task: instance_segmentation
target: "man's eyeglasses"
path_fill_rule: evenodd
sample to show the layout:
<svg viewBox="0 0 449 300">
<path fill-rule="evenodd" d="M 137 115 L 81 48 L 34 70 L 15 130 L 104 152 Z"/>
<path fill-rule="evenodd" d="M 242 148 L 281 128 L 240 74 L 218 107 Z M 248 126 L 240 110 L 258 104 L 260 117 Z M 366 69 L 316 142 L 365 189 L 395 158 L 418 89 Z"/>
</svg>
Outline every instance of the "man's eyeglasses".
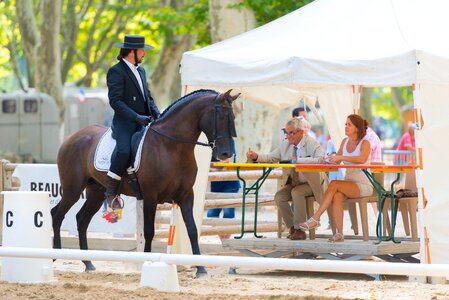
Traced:
<svg viewBox="0 0 449 300">
<path fill-rule="evenodd" d="M 299 132 L 301 130 L 296 131 L 292 131 L 288 132 L 289 131 L 284 130 L 284 132 L 288 137 L 288 135 L 292 136 Z"/>
</svg>

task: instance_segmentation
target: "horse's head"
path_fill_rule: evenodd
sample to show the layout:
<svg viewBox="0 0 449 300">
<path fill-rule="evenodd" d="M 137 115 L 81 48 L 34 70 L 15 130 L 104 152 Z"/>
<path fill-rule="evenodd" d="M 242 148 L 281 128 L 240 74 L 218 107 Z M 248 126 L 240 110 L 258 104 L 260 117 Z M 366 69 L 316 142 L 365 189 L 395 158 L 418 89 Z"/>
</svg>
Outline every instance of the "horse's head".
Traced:
<svg viewBox="0 0 449 300">
<path fill-rule="evenodd" d="M 201 122 L 205 125 L 207 122 L 208 126 L 202 126 L 203 130 L 207 136 L 212 146 L 214 152 L 214 156 L 221 160 L 227 159 L 233 155 L 232 146 L 232 138 L 237 136 L 234 123 L 235 118 L 232 107 L 232 102 L 239 97 L 240 93 L 235 95 L 230 95 L 231 90 L 228 90 L 226 93 L 217 95 L 213 102 L 213 112 L 208 114 Z"/>
</svg>

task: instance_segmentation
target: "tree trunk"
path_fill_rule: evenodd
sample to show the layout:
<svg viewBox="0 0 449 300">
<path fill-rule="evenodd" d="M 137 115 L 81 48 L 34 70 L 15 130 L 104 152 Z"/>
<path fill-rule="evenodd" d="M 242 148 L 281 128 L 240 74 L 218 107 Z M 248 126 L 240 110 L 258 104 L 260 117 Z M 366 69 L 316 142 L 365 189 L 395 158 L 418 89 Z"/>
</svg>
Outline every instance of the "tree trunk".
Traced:
<svg viewBox="0 0 449 300">
<path fill-rule="evenodd" d="M 128 0 L 120 2 L 120 4 L 112 4 L 106 0 L 85 0 L 81 2 L 76 0 L 68 0 L 63 12 L 64 19 L 62 21 L 61 32 L 64 40 L 62 44 L 62 83 L 66 81 L 68 74 L 73 66 L 73 62 L 77 59 L 85 65 L 86 73 L 83 78 L 77 80 L 76 85 L 92 86 L 94 75 L 101 67 L 106 73 L 109 68 L 109 62 L 106 63 L 105 58 L 117 42 L 117 37 L 124 32 L 130 13 L 126 10 L 115 9 L 111 6 L 118 6 L 135 7 L 139 6 L 138 1 L 134 0 Z M 80 25 L 85 17 L 93 6 L 95 7 L 95 15 L 88 27 L 87 38 L 80 49 L 77 45 L 80 33 Z M 106 24 L 102 16 L 106 13 L 110 14 L 111 19 Z"/>
<path fill-rule="evenodd" d="M 266 152 L 270 151 L 273 137 L 273 130 L 277 125 L 280 111 L 267 106 L 244 99 L 239 99 L 234 103 L 235 120 L 238 136 L 236 139 L 236 152 L 238 161 L 245 161 L 248 147 L 257 152 Z M 210 16 L 212 41 L 215 43 L 255 28 L 256 24 L 256 20 L 252 11 L 245 9 L 240 10 L 229 8 L 229 6 L 241 2 L 238 0 L 209 0 L 209 12 Z"/>
<path fill-rule="evenodd" d="M 7 30 L 7 33 L 5 29 L 5 35 L 7 35 L 9 40 L 9 42 L 6 46 L 9 52 L 10 60 L 13 70 L 14 73 L 16 77 L 20 87 L 23 91 L 27 91 L 27 86 L 24 80 L 24 77 L 19 68 L 17 61 L 18 52 L 16 46 L 17 46 L 17 42 L 15 37 L 14 32 L 17 28 L 16 27 L 16 22 L 12 22 L 11 26 L 12 27 Z"/>
<path fill-rule="evenodd" d="M 64 120 L 65 107 L 63 99 L 63 92 L 61 78 L 61 64 L 59 38 L 61 7 L 61 0 L 43 0 L 42 2 L 41 43 L 39 51 L 37 70 L 38 87 L 40 91 L 47 93 L 54 98 L 59 109 L 59 116 L 60 124 L 63 124 Z"/>
<path fill-rule="evenodd" d="M 405 101 L 402 96 L 399 89 L 401 89 L 398 87 L 391 87 L 391 91 L 392 99 L 398 112 L 399 116 L 398 124 L 401 125 L 403 122 L 404 118 L 403 111 L 402 109 L 405 103 Z"/>
<path fill-rule="evenodd" d="M 149 79 L 150 83 L 150 89 L 153 97 L 160 108 L 165 107 L 181 96 L 181 78 L 179 72 L 179 66 L 183 53 L 191 49 L 196 41 L 196 37 L 189 34 L 177 35 L 172 33 L 165 36 L 164 41 L 156 67 Z M 179 11 L 185 4 L 185 0 L 165 0 L 160 2 L 163 7 L 170 6 Z M 147 54 L 151 55 L 151 51 Z"/>
<path fill-rule="evenodd" d="M 64 41 L 61 46 L 63 55 L 62 62 L 61 79 L 63 84 L 66 80 L 69 72 L 72 66 L 74 57 L 76 53 L 75 49 L 76 41 L 78 37 L 80 21 L 77 17 L 76 12 L 76 4 L 74 0 L 68 0 L 67 3 L 65 13 L 65 18 L 63 24 L 61 27 L 62 37 Z"/>
<path fill-rule="evenodd" d="M 162 107 L 166 107 L 175 100 L 178 99 L 181 93 L 181 80 L 179 72 L 179 63 L 184 52 L 190 50 L 195 43 L 196 37 L 187 34 L 180 36 L 175 36 L 173 35 L 169 38 L 165 40 L 159 59 L 157 66 L 151 76 L 150 90 L 153 96 L 156 101 L 158 106 Z"/>
<path fill-rule="evenodd" d="M 38 30 L 34 13 L 33 9 L 32 0 L 16 0 L 16 13 L 20 31 L 22 44 L 27 63 L 28 83 L 28 87 L 36 87 L 35 76 L 35 68 L 37 65 L 38 58 L 37 57 L 37 50 L 39 46 L 40 42 Z"/>
<path fill-rule="evenodd" d="M 209 11 L 211 27 L 211 32 L 212 42 L 215 43 L 252 29 L 256 27 L 256 20 L 253 12 L 247 9 L 242 9 L 240 10 L 229 8 L 230 5 L 240 4 L 241 0 L 209 0 Z"/>
<path fill-rule="evenodd" d="M 372 88 L 363 88 L 362 90 L 360 102 L 360 115 L 364 118 L 369 121 L 370 124 L 372 124 L 373 118 L 372 114 L 371 101 L 371 96 L 373 91 Z"/>
</svg>

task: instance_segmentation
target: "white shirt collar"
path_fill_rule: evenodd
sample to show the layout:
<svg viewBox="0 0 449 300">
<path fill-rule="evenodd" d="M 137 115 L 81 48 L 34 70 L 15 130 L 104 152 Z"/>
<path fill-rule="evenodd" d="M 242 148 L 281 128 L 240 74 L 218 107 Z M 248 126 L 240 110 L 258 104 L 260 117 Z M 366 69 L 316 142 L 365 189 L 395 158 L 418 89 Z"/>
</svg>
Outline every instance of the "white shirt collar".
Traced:
<svg viewBox="0 0 449 300">
<path fill-rule="evenodd" d="M 128 66 L 131 70 L 137 70 L 138 68 L 138 66 L 136 66 L 130 62 L 125 58 L 123 58 L 123 60 Z"/>
<path fill-rule="evenodd" d="M 129 60 L 123 59 L 130 69 L 134 75 L 138 83 L 141 90 L 142 95 L 145 95 L 144 88 L 143 84 L 142 79 L 138 70 L 138 65 L 137 67 L 128 61 Z"/>
<path fill-rule="evenodd" d="M 296 146 L 298 148 L 300 148 L 304 145 L 306 137 L 306 134 L 304 134 L 302 138 Z"/>
</svg>

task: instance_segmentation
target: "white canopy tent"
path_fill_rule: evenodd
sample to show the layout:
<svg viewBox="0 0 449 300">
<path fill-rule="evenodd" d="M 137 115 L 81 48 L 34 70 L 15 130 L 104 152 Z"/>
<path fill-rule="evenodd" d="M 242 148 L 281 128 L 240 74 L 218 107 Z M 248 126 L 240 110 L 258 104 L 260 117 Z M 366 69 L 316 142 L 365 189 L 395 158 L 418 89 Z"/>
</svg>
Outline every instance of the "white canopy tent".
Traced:
<svg viewBox="0 0 449 300">
<path fill-rule="evenodd" d="M 445 176 L 449 169 L 449 162 L 445 158 L 445 150 L 449 148 L 449 140 L 444 138 L 449 128 L 449 119 L 446 115 L 449 105 L 449 21 L 446 15 L 449 10 L 449 1 L 439 0 L 318 0 L 266 25 L 216 44 L 197 50 L 184 53 L 181 65 L 182 82 L 186 92 L 199 88 L 213 88 L 219 90 L 231 88 L 242 93 L 245 98 L 282 108 L 295 105 L 302 96 L 313 94 L 318 97 L 322 111 L 332 137 L 337 146 L 343 135 L 344 119 L 357 108 L 359 97 L 357 91 L 359 86 L 413 86 L 417 132 L 416 131 L 417 157 L 421 158 L 422 169 L 417 171 L 417 184 L 420 192 L 421 258 L 426 263 L 449 263 L 449 257 L 446 253 L 449 243 L 448 226 L 449 196 L 444 188 L 447 184 Z"/>
</svg>

